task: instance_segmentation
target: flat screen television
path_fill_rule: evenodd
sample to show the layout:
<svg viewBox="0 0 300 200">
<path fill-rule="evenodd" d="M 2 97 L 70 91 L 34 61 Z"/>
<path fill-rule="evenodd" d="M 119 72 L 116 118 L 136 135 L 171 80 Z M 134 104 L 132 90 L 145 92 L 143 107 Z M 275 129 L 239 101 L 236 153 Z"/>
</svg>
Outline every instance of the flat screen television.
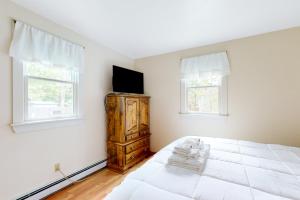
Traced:
<svg viewBox="0 0 300 200">
<path fill-rule="evenodd" d="M 133 93 L 140 94 L 144 94 L 144 88 L 143 73 L 131 70 L 117 66 L 113 65 L 113 90 L 114 92 Z"/>
</svg>

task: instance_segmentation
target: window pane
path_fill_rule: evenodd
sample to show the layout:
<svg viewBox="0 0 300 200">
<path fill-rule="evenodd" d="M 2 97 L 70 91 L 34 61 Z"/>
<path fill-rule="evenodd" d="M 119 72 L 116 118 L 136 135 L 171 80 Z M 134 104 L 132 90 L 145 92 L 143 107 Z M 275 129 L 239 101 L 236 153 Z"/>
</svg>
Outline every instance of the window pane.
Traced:
<svg viewBox="0 0 300 200">
<path fill-rule="evenodd" d="M 71 83 L 66 83 L 54 81 L 43 80 L 32 78 L 28 78 L 28 120 L 44 119 L 73 116 L 74 112 L 73 101 L 74 97 L 73 84 Z"/>
<path fill-rule="evenodd" d="M 39 63 L 28 62 L 24 62 L 25 70 L 25 74 L 29 76 L 41 77 L 43 78 L 60 80 L 65 81 L 73 81 L 73 73 L 76 73 L 62 68 L 54 67 L 49 66 L 49 67 Z"/>
<path fill-rule="evenodd" d="M 219 84 L 220 82 L 220 76 L 212 75 L 208 75 L 206 76 L 199 78 L 201 79 L 190 80 L 186 80 L 186 83 L 187 87 L 208 86 L 214 86 Z"/>
<path fill-rule="evenodd" d="M 212 113 L 218 113 L 219 111 L 219 87 L 194 87 L 190 88 L 187 88 L 187 104 L 188 112 Z"/>
</svg>

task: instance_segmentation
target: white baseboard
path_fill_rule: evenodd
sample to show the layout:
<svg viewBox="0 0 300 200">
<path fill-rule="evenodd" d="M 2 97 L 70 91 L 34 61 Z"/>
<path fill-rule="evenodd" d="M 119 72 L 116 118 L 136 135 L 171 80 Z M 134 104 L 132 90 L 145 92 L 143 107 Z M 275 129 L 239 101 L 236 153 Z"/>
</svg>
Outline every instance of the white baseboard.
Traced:
<svg viewBox="0 0 300 200">
<path fill-rule="evenodd" d="M 71 184 L 71 183 L 69 180 L 61 179 L 57 181 L 46 186 L 41 188 L 21 197 L 17 198 L 17 200 L 35 200 L 44 198 L 57 191 Z M 89 175 L 94 172 L 99 170 L 105 167 L 107 163 L 106 159 L 105 161 L 101 161 L 93 165 L 74 173 L 68 176 L 69 177 L 73 180 L 78 180 L 83 178 Z"/>
</svg>

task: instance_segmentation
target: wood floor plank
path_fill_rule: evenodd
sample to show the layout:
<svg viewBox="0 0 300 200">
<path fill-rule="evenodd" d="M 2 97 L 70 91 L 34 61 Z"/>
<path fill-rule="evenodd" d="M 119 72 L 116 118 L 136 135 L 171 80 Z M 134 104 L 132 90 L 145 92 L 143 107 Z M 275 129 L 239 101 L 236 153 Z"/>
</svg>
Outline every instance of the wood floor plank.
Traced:
<svg viewBox="0 0 300 200">
<path fill-rule="evenodd" d="M 148 160 L 148 158 L 140 163 L 133 167 L 127 172 L 124 174 L 119 174 L 106 168 L 87 177 L 84 181 L 77 183 L 71 185 L 45 198 L 47 200 L 98 200 L 103 199 L 106 195 L 112 191 L 112 189 L 121 183 L 128 173 L 135 170 Z"/>
</svg>

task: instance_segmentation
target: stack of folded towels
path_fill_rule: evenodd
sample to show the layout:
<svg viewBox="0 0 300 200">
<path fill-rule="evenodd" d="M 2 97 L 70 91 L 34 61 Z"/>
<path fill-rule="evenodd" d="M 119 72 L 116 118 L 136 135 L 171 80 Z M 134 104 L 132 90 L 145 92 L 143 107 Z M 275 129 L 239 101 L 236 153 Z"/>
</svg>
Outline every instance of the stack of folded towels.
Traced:
<svg viewBox="0 0 300 200">
<path fill-rule="evenodd" d="M 209 154 L 210 146 L 209 144 L 205 144 L 198 138 L 189 138 L 184 141 L 176 145 L 173 151 L 173 154 L 169 157 L 168 162 L 169 165 L 171 165 L 184 168 L 198 172 L 201 172 L 203 169 L 207 158 Z"/>
</svg>

